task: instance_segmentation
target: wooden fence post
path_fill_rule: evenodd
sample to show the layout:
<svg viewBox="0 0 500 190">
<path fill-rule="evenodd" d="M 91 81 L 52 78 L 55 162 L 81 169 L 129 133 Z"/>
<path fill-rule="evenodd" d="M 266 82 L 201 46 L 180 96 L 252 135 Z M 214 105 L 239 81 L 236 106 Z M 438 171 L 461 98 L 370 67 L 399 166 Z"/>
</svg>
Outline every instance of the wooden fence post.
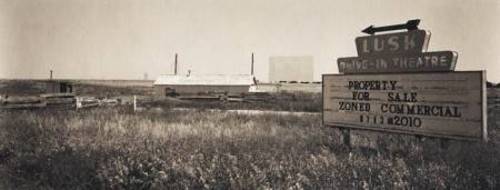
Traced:
<svg viewBox="0 0 500 190">
<path fill-rule="evenodd" d="M 82 102 L 81 104 L 82 99 L 78 97 L 74 98 L 77 100 L 75 101 L 76 105 L 76 107 L 75 105 L 77 111 L 79 109 L 82 108 Z"/>
<path fill-rule="evenodd" d="M 133 97 L 133 111 L 136 112 L 137 108 L 137 98 L 135 94 Z"/>
<path fill-rule="evenodd" d="M 351 142 L 351 138 L 350 129 L 346 128 L 340 128 L 341 132 L 341 133 L 343 144 L 347 146 L 350 151 L 352 147 Z"/>
</svg>

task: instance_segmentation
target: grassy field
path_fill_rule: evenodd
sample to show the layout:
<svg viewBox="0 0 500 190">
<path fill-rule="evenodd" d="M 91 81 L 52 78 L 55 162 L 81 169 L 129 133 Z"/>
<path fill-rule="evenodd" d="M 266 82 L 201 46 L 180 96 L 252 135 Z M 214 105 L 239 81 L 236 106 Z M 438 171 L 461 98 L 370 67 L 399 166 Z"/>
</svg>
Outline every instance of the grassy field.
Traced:
<svg viewBox="0 0 500 190">
<path fill-rule="evenodd" d="M 498 189 L 500 185 L 500 138 L 498 134 L 498 112 L 491 110 L 489 117 L 490 141 L 486 143 L 474 142 L 465 143 L 450 141 L 445 148 L 441 148 L 443 143 L 435 139 L 428 139 L 423 142 L 405 141 L 397 152 L 383 149 L 376 153 L 350 148 L 340 143 L 337 129 L 322 127 L 320 115 L 290 116 L 262 115 L 238 115 L 233 113 L 196 111 L 168 111 L 160 113 L 145 112 L 131 113 L 129 106 L 78 111 L 25 111 L 0 113 L 0 189 L 205 189 Z M 409 135 L 392 138 L 380 144 L 390 144 L 395 139 L 405 140 Z"/>
<path fill-rule="evenodd" d="M 192 101 L 180 100 L 169 98 L 151 98 L 139 99 L 138 103 L 141 107 L 150 108 L 162 108 L 166 109 L 175 108 L 184 108 L 207 109 L 236 110 L 268 110 L 281 111 L 304 112 L 321 112 L 322 105 L 321 93 L 313 93 L 297 92 L 293 93 L 285 92 L 280 93 L 271 93 L 261 97 L 259 101 L 243 102 L 213 101 L 202 101 L 198 100 Z"/>
</svg>

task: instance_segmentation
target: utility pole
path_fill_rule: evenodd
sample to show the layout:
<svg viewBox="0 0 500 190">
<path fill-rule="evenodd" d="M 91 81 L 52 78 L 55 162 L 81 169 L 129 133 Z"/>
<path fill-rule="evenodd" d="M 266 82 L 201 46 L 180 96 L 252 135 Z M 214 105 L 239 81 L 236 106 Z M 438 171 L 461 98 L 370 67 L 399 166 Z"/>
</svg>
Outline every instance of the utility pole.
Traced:
<svg viewBox="0 0 500 190">
<path fill-rule="evenodd" d="M 178 64 L 177 66 L 178 62 L 178 55 L 179 54 L 175 53 L 174 68 L 174 75 L 177 75 L 177 70 Z"/>
<path fill-rule="evenodd" d="M 253 77 L 254 73 L 254 54 L 252 51 L 251 62 L 251 74 Z"/>
</svg>

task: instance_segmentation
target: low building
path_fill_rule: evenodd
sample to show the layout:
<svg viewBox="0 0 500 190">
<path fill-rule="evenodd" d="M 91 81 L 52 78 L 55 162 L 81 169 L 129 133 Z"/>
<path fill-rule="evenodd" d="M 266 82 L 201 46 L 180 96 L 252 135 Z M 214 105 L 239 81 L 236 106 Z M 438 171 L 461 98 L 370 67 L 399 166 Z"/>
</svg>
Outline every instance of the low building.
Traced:
<svg viewBox="0 0 500 190">
<path fill-rule="evenodd" d="M 154 83 L 154 90 L 156 95 L 161 96 L 167 96 L 175 94 L 187 94 L 210 93 L 222 93 L 235 94 L 248 93 L 251 87 L 255 82 L 254 76 L 250 75 L 181 75 L 160 75 Z"/>
<path fill-rule="evenodd" d="M 66 81 L 61 81 L 51 80 L 47 80 L 49 81 L 45 81 L 46 88 L 45 93 L 73 93 L 73 86 L 70 82 Z"/>
</svg>

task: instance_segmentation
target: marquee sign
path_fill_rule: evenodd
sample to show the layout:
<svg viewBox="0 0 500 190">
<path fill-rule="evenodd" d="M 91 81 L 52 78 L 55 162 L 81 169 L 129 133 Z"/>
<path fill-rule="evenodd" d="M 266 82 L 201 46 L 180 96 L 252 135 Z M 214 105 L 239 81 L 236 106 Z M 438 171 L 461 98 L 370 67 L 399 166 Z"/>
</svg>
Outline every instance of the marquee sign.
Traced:
<svg viewBox="0 0 500 190">
<path fill-rule="evenodd" d="M 359 56 L 368 56 L 384 54 L 410 54 L 408 53 L 417 54 L 427 50 L 428 45 L 430 37 L 430 32 L 423 30 L 414 30 L 412 31 L 404 32 L 387 34 L 381 35 L 375 35 L 358 37 L 355 39 L 357 51 Z"/>
<path fill-rule="evenodd" d="M 328 126 L 371 130 L 460 139 L 480 139 L 487 140 L 486 109 L 486 71 L 470 71 L 454 72 L 458 53 L 451 51 L 426 52 L 430 37 L 430 32 L 418 29 L 419 20 L 410 20 L 406 24 L 378 27 L 371 26 L 362 31 L 372 35 L 359 37 L 355 41 L 359 57 L 344 57 L 337 60 L 340 74 L 329 74 L 323 75 L 323 123 Z M 406 29 L 409 31 L 377 35 L 375 33 L 396 29 Z"/>
<path fill-rule="evenodd" d="M 406 24 L 375 28 L 378 31 L 383 31 L 394 28 L 398 29 L 405 28 L 410 30 L 406 32 L 402 32 L 377 35 L 364 36 L 356 38 L 356 46 L 359 57 L 351 57 L 339 58 L 337 62 L 340 73 L 363 73 L 386 72 L 411 72 L 434 71 L 454 71 L 458 53 L 450 51 L 426 52 L 430 37 L 430 31 L 418 30 L 417 27 L 420 20 L 410 20 Z M 364 30 L 366 32 L 370 27 Z"/>
</svg>

